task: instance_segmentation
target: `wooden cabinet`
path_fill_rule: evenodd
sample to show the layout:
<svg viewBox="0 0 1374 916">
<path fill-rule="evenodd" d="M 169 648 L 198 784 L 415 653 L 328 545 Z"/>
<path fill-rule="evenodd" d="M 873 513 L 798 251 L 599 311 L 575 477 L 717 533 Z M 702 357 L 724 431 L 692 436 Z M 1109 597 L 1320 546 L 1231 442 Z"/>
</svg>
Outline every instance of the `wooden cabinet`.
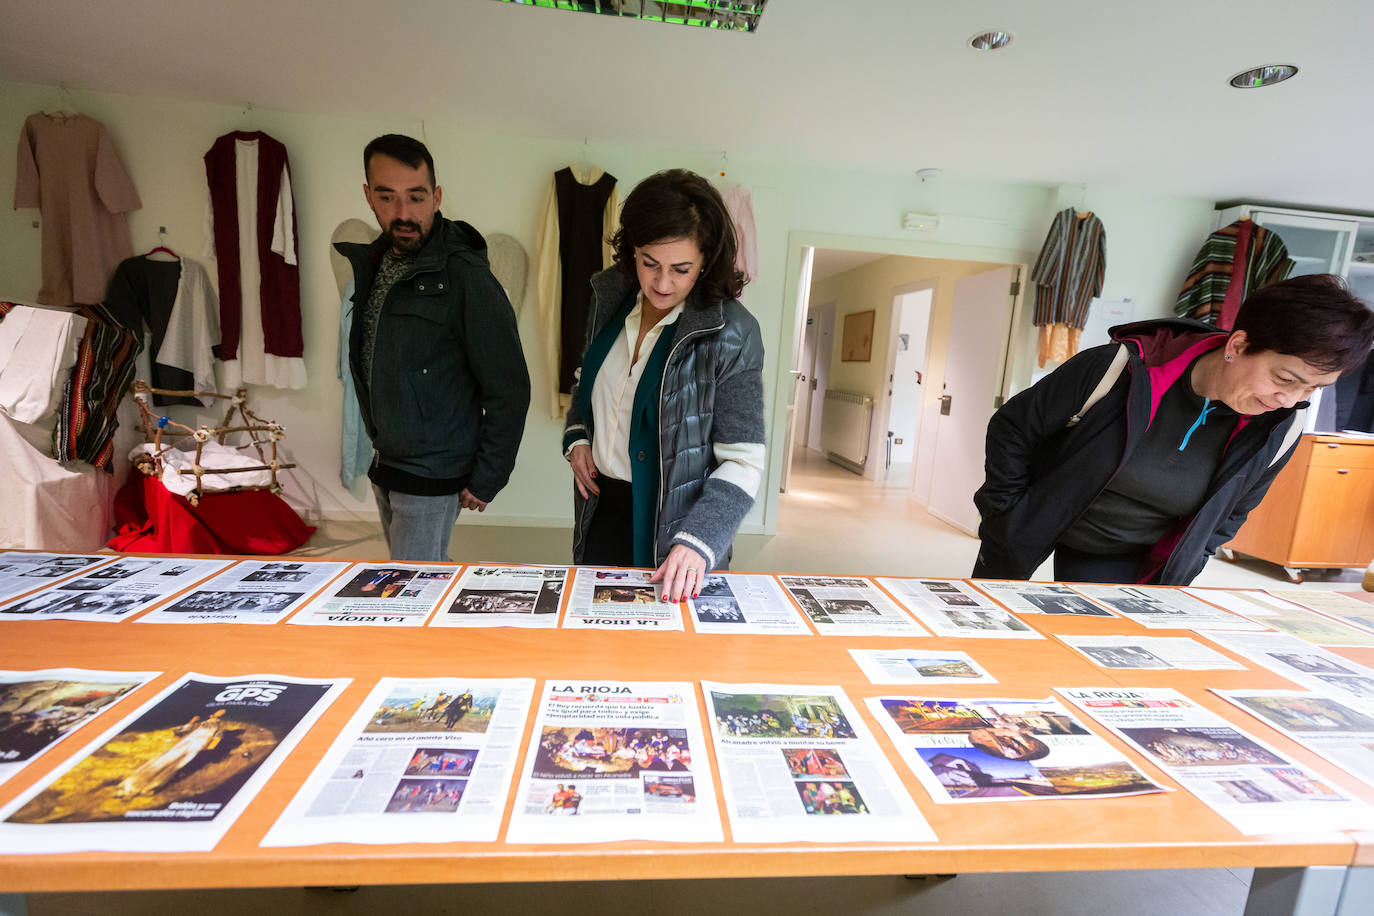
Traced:
<svg viewBox="0 0 1374 916">
<path fill-rule="evenodd" d="M 1374 440 L 1328 435 L 1304 435 L 1288 465 L 1279 474 L 1265 499 L 1251 514 L 1228 548 L 1285 567 L 1293 580 L 1300 581 L 1302 568 L 1365 567 L 1374 557 Z"/>
</svg>

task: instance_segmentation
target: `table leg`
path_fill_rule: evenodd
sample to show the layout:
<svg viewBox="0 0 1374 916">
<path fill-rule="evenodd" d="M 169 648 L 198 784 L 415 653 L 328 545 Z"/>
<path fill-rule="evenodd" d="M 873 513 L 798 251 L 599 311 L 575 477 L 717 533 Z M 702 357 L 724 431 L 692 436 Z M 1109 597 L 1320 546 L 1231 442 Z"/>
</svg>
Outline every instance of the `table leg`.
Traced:
<svg viewBox="0 0 1374 916">
<path fill-rule="evenodd" d="M 1254 871 L 1244 916 L 1343 916 L 1340 911 L 1342 891 L 1349 869 L 1342 866 L 1314 866 L 1305 868 L 1258 868 Z"/>
<path fill-rule="evenodd" d="M 0 916 L 28 916 L 28 895 L 19 893 L 0 893 Z"/>
</svg>

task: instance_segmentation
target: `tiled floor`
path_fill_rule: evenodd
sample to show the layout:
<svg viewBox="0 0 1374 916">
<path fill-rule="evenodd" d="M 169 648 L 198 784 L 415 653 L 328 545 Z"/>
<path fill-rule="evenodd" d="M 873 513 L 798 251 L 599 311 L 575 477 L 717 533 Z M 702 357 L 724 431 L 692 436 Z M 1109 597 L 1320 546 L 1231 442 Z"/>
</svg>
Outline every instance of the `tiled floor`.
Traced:
<svg viewBox="0 0 1374 916">
<path fill-rule="evenodd" d="M 900 877 L 879 877 L 492 885 L 363 888 L 353 892 L 301 889 L 32 896 L 31 916 L 265 913 L 340 916 L 386 912 L 427 913 L 557 913 L 561 916 L 597 916 L 609 912 L 651 912 L 660 916 L 729 912 L 801 914 L 968 916 L 1091 916 L 1111 911 L 1114 916 L 1237 916 L 1243 912 L 1251 874 L 1247 869 L 1081 872 L 1016 875 L 965 874 L 953 879 L 910 880 Z M 929 516 L 900 489 L 875 486 L 811 453 L 803 453 L 794 465 L 789 492 L 781 496 L 776 536 L 745 535 L 738 538 L 733 567 L 740 570 L 849 574 L 887 574 L 962 577 L 971 569 L 978 541 Z M 570 531 L 565 529 L 478 526 L 459 520 L 450 549 L 452 557 L 470 561 L 570 563 Z M 387 553 L 376 524 L 326 524 L 301 554 L 383 560 Z M 1282 571 L 1257 561 L 1226 562 L 1213 560 L 1197 584 L 1244 587 L 1287 587 Z M 1312 575 L 1301 588 L 1359 588 L 1359 571 Z M 1037 578 L 1049 578 L 1048 565 Z"/>
</svg>

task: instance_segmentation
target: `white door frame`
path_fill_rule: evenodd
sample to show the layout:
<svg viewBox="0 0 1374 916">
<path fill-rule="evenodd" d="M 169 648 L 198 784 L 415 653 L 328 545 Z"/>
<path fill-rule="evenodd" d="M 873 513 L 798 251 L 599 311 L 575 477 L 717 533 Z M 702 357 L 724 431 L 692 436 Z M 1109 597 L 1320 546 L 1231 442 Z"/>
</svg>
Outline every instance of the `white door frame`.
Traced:
<svg viewBox="0 0 1374 916">
<path fill-rule="evenodd" d="M 1034 262 L 1037 252 L 1005 248 L 935 242 L 927 240 L 873 237 L 806 230 L 791 230 L 788 235 L 785 281 L 779 325 L 778 353 L 792 354 L 792 359 L 778 360 L 772 384 L 772 415 L 769 419 L 768 429 L 786 432 L 787 414 L 794 383 L 794 362 L 800 346 L 800 325 L 797 312 L 798 290 L 807 248 L 826 248 L 928 258 L 985 262 L 995 264 L 1028 264 Z M 777 530 L 778 489 L 787 452 L 786 441 L 775 443 L 770 452 L 766 479 L 762 490 L 765 500 L 761 522 L 764 533 L 775 534 Z M 1013 315 L 1013 322 L 1019 327 L 1022 310 L 1018 300 Z M 1012 379 L 1010 375 L 1001 383 L 1004 398 Z"/>
<path fill-rule="evenodd" d="M 885 385 L 875 409 L 873 428 L 874 434 L 870 443 L 870 456 L 885 455 L 886 433 L 889 428 L 892 402 L 893 376 L 895 369 L 899 327 L 901 322 L 901 309 L 892 307 L 886 363 L 884 375 Z M 931 305 L 927 318 L 927 328 L 925 352 L 923 358 L 925 366 L 929 367 L 932 336 L 929 331 L 934 315 L 934 299 L 939 281 L 932 278 L 894 287 L 890 292 L 890 302 L 906 294 L 929 290 L 931 294 Z M 878 461 L 871 461 L 864 476 L 879 480 L 883 475 Z M 920 393 L 920 406 L 918 410 L 917 431 L 920 427 L 921 410 L 924 406 L 927 387 L 923 382 Z"/>
</svg>

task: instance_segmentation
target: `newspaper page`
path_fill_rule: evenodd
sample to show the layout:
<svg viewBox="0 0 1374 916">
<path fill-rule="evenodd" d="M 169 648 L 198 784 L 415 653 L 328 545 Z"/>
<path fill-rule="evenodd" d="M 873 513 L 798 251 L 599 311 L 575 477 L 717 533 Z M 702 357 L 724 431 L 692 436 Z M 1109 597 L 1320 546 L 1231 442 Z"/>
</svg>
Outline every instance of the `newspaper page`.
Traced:
<svg viewBox="0 0 1374 916">
<path fill-rule="evenodd" d="M 1163 688 L 1056 688 L 1056 691 L 1118 735 L 1243 834 L 1252 835 L 1368 828 L 1374 821 L 1374 809 L 1348 795 L 1316 773 L 1305 768 L 1174 690 Z"/>
<path fill-rule="evenodd" d="M 73 731 L 161 673 L 110 671 L 67 668 L 23 671 L 11 670 L 0 671 L 0 784 Z"/>
<path fill-rule="evenodd" d="M 783 589 L 770 574 L 713 573 L 707 575 L 696 598 L 688 598 L 687 603 L 696 633 L 715 633 L 785 635 L 812 635 L 810 631 L 798 615 Z"/>
<path fill-rule="evenodd" d="M 15 601 L 0 609 L 0 620 L 47 619 L 58 618 L 118 622 L 233 564 L 233 560 L 125 557 Z"/>
<path fill-rule="evenodd" d="M 315 625 L 422 626 L 441 601 L 459 568 L 452 565 L 358 563 L 349 568 L 318 597 L 290 619 L 291 624 Z"/>
<path fill-rule="evenodd" d="M 115 558 L 110 555 L 78 555 L 47 553 L 27 553 L 15 551 L 0 552 L 0 601 L 40 588 L 84 570 L 92 569 L 96 564 L 108 562 Z"/>
<path fill-rule="evenodd" d="M 346 679 L 308 679 L 259 674 L 215 678 L 191 672 L 174 683 L 0 811 L 0 852 L 50 853 L 95 850 L 134 851 L 207 851 L 212 849 L 306 731 L 350 681 Z"/>
<path fill-rule="evenodd" d="M 382 678 L 261 843 L 262 847 L 347 843 L 376 844 L 421 842 L 496 841 L 534 687 L 534 679 L 468 679 L 448 677 L 424 679 Z"/>
<path fill-rule="evenodd" d="M 442 611 L 431 620 L 430 626 L 479 627 L 556 628 L 565 584 L 569 569 L 564 566 L 512 566 L 478 565 L 466 569 Z"/>
<path fill-rule="evenodd" d="M 734 841 L 738 842 L 925 842 L 937 839 L 868 730 L 854 706 L 839 686 L 702 683 Z"/>
<path fill-rule="evenodd" d="M 661 600 L 661 586 L 649 581 L 653 570 L 612 568 L 578 567 L 575 571 L 562 627 L 573 629 L 595 628 L 629 630 L 684 631 L 680 605 Z"/>
<path fill-rule="evenodd" d="M 1282 600 L 1286 600 L 1365 630 L 1374 630 L 1374 605 L 1354 597 L 1333 591 L 1284 589 L 1280 590 L 1271 589 L 1268 593 Z M 1374 645 L 1374 638 L 1368 643 L 1360 643 L 1360 645 Z"/>
<path fill-rule="evenodd" d="M 860 668 L 873 684 L 941 684 L 996 683 L 995 679 L 967 653 L 949 650 L 893 649 L 862 649 L 850 648 L 849 652 Z"/>
<path fill-rule="evenodd" d="M 1229 629 L 1242 630 L 1255 629 L 1251 622 L 1199 600 L 1177 588 L 1154 586 L 1132 586 L 1076 584 L 1074 590 L 1108 607 L 1123 616 L 1149 629 Z"/>
<path fill-rule="evenodd" d="M 173 601 L 139 618 L 137 623 L 220 623 L 273 624 L 283 619 L 350 564 L 341 562 L 280 561 L 242 561 Z"/>
<path fill-rule="evenodd" d="M 1306 607 L 1262 591 L 1249 591 L 1189 588 L 1187 591 L 1243 616 L 1256 624 L 1256 628 L 1273 629 L 1315 645 L 1328 646 L 1374 646 L 1374 635 L 1340 621 L 1331 619 Z"/>
<path fill-rule="evenodd" d="M 507 843 L 582 843 L 634 839 L 682 842 L 717 842 L 724 839 L 694 686 L 690 683 L 562 681 L 550 680 L 545 683 L 506 837 Z"/>
<path fill-rule="evenodd" d="M 1280 633 L 1214 633 L 1207 633 L 1207 638 L 1223 647 L 1252 661 L 1264 668 L 1320 693 L 1344 698 L 1360 708 L 1374 711 L 1374 671 L 1342 656 L 1294 637 Z"/>
<path fill-rule="evenodd" d="M 1210 688 L 1213 692 L 1250 713 L 1293 740 L 1370 785 L 1374 785 L 1374 715 L 1356 709 L 1339 701 L 1313 692 L 1296 690 L 1225 690 Z"/>
<path fill-rule="evenodd" d="M 886 696 L 866 699 L 867 704 L 932 799 L 938 803 L 1065 798 L 1098 798 L 1137 795 L 1167 790 L 1151 781 L 1105 740 L 1088 730 L 1056 699 L 967 699 Z"/>
<path fill-rule="evenodd" d="M 1105 668 L 1124 669 L 1165 669 L 1212 670 L 1216 669 L 1245 670 L 1245 666 L 1191 638 L 1184 637 L 1057 635 L 1057 639 L 1079 652 L 1095 664 Z"/>
<path fill-rule="evenodd" d="M 957 580 L 885 578 L 877 579 L 887 589 L 926 626 L 938 636 L 969 638 L 1018 638 L 1043 639 L 1041 634 L 967 584 Z"/>
<path fill-rule="evenodd" d="M 925 637 L 929 634 L 897 605 L 892 602 L 872 581 L 859 577 L 779 576 L 780 582 L 821 634 L 827 636 L 890 636 Z"/>
<path fill-rule="evenodd" d="M 989 580 L 972 580 L 976 587 L 1010 610 L 1020 614 L 1074 615 L 1081 616 L 1110 617 L 1115 616 L 1111 611 L 1079 594 L 1066 585 L 1053 583 Z"/>
</svg>

